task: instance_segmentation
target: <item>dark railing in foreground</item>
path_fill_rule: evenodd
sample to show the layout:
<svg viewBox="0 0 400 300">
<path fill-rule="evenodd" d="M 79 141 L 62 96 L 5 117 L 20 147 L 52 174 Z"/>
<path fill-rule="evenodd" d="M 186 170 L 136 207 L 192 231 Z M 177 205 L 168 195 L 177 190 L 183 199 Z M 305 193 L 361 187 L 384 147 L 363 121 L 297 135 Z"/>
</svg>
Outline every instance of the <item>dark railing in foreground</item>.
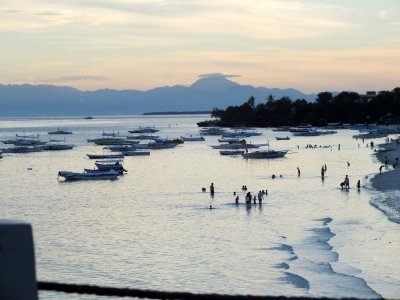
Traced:
<svg viewBox="0 0 400 300">
<path fill-rule="evenodd" d="M 207 294 L 198 294 L 187 292 L 171 292 L 150 290 L 146 290 L 130 288 L 121 288 L 76 284 L 70 284 L 51 282 L 46 282 L 38 281 L 38 289 L 44 291 L 52 291 L 79 294 L 85 294 L 101 296 L 126 297 L 131 297 L 153 299 L 192 299 L 201 300 L 205 299 L 218 300 L 253 300 L 289 299 L 334 299 L 332 298 L 321 298 L 299 297 L 271 296 L 240 295 Z M 354 298 L 340 298 L 343 299 L 356 299 Z"/>
</svg>

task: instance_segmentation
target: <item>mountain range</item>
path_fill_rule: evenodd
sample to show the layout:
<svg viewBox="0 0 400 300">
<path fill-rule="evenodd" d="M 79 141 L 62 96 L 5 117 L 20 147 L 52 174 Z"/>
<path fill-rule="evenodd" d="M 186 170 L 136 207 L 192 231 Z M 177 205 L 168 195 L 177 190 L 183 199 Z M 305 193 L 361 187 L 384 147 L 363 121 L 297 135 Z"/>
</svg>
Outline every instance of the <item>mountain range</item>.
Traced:
<svg viewBox="0 0 400 300">
<path fill-rule="evenodd" d="M 250 96 L 256 97 L 256 104 L 263 102 L 270 94 L 277 99 L 288 95 L 292 100 L 301 99 L 314 102 L 316 94 L 306 94 L 294 89 L 284 89 L 260 87 L 256 87 L 249 85 L 241 85 L 224 77 L 205 77 L 198 80 L 189 86 L 180 85 L 160 87 L 145 91 L 131 90 L 100 89 L 95 91 L 81 91 L 75 88 L 50 85 L 33 85 L 29 84 L 13 85 L 0 85 L 0 117 L 38 117 L 61 116 L 131 115 L 149 112 L 186 111 L 210 111 L 216 107 L 224 110 L 227 106 L 243 104 Z"/>
</svg>

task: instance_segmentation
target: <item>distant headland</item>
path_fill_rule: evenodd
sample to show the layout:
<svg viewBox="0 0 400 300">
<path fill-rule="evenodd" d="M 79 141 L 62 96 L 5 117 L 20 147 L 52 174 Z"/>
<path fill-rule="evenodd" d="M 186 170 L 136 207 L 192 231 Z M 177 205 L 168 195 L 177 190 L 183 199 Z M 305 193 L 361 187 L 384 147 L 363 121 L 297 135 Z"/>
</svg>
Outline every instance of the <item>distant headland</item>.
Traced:
<svg viewBox="0 0 400 300">
<path fill-rule="evenodd" d="M 169 111 L 165 112 L 151 112 L 143 113 L 143 115 L 195 115 L 210 114 L 213 112 L 211 111 Z"/>
</svg>

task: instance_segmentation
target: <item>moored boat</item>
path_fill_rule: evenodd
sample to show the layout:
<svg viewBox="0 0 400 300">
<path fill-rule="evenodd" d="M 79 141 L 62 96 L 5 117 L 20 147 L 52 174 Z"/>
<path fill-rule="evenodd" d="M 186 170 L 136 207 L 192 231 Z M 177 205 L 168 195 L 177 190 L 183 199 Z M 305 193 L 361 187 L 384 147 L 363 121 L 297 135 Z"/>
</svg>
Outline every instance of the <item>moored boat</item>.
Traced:
<svg viewBox="0 0 400 300">
<path fill-rule="evenodd" d="M 222 150 L 218 152 L 222 155 L 240 155 L 244 153 L 246 151 L 242 150 Z"/>
<path fill-rule="evenodd" d="M 187 136 L 181 136 L 181 139 L 184 141 L 205 141 L 204 137 L 200 136 L 196 136 L 191 135 Z"/>
<path fill-rule="evenodd" d="M 264 159 L 277 158 L 284 157 L 288 151 L 286 150 L 261 150 L 259 151 L 250 152 L 246 153 L 243 153 L 242 156 L 247 159 Z"/>
<path fill-rule="evenodd" d="M 113 180 L 117 179 L 120 174 L 116 171 L 111 169 L 111 170 L 95 172 L 86 172 L 82 173 L 67 171 L 59 171 L 58 174 L 59 177 L 64 177 L 66 181 L 87 180 Z"/>
<path fill-rule="evenodd" d="M 49 131 L 48 134 L 53 135 L 69 134 L 73 134 L 72 133 L 71 131 L 63 130 L 59 128 L 57 130 L 53 131 Z"/>
<path fill-rule="evenodd" d="M 290 140 L 290 137 L 288 136 L 284 137 L 275 137 L 277 141 L 278 140 Z"/>
<path fill-rule="evenodd" d="M 111 159 L 122 158 L 125 156 L 122 154 L 87 154 L 88 158 L 91 159 Z"/>
</svg>

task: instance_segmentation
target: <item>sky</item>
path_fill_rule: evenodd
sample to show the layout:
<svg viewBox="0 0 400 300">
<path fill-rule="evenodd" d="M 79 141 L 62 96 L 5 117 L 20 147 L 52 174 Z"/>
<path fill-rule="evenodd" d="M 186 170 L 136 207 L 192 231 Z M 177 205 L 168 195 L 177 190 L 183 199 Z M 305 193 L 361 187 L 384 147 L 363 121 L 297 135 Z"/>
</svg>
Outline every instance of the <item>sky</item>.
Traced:
<svg viewBox="0 0 400 300">
<path fill-rule="evenodd" d="M 274 88 L 295 88 L 308 93 L 348 90 L 362 92 L 369 90 L 391 90 L 400 85 L 400 0 L 326 0 L 140 0 L 0 0 L 0 84 L 49 84 L 74 87 L 83 90 L 94 90 L 103 88 L 148 90 L 155 87 L 192 84 L 203 74 L 222 73 L 237 83 Z"/>
</svg>

